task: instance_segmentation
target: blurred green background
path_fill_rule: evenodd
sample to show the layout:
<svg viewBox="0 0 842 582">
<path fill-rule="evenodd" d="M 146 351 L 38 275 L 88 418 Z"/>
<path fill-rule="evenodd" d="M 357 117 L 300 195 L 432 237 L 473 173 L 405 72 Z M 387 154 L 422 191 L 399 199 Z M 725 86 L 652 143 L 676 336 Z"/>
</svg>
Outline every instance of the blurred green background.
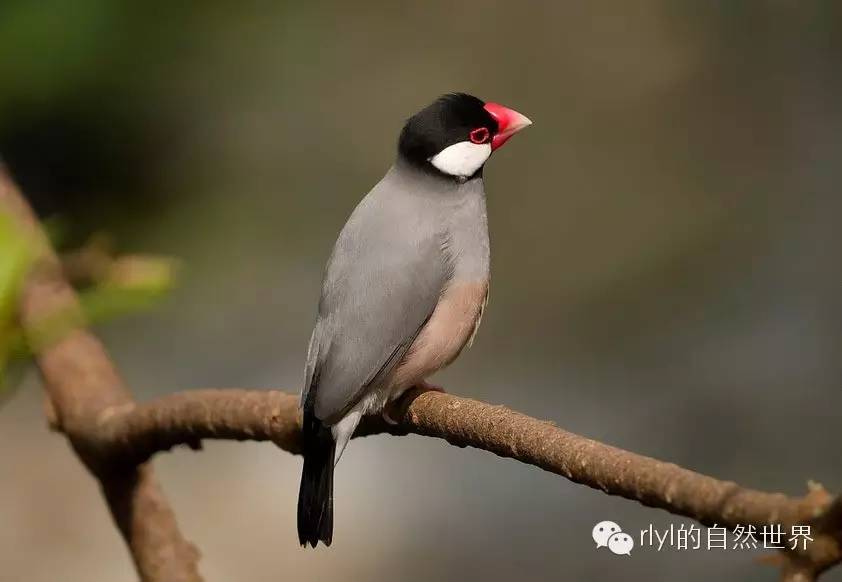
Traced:
<svg viewBox="0 0 842 582">
<path fill-rule="evenodd" d="M 812 478 L 837 491 L 842 481 L 838 460 L 842 371 L 842 200 L 837 189 L 842 173 L 842 5 L 830 1 L 452 2 L 134 2 L 111 0 L 4 0 L 0 5 L 0 152 L 42 216 L 62 216 L 73 242 L 105 229 L 124 251 L 169 254 L 182 260 L 181 286 L 159 310 L 106 323 L 98 330 L 139 399 L 188 388 L 233 386 L 299 388 L 324 263 L 345 217 L 390 165 L 402 120 L 443 92 L 464 91 L 511 106 L 531 117 L 535 124 L 497 154 L 486 169 L 493 267 L 492 301 L 474 347 L 436 379 L 452 392 L 507 405 L 585 435 L 750 486 L 799 494 Z M 595 522 L 611 518 L 630 532 L 687 521 L 587 489 L 526 466 L 430 439 L 375 437 L 352 443 L 337 471 L 335 544 L 329 551 L 302 551 L 296 542 L 294 513 L 301 460 L 264 444 L 210 443 L 203 454 L 183 451 L 157 457 L 156 465 L 186 534 L 203 550 L 202 568 L 209 580 L 607 580 L 773 580 L 777 573 L 753 562 L 760 552 L 633 550 L 630 558 L 595 550 L 589 533 Z M 36 373 L 0 409 L 0 578 L 12 581 L 130 581 L 135 576 L 95 486 L 61 438 L 46 431 Z"/>
</svg>

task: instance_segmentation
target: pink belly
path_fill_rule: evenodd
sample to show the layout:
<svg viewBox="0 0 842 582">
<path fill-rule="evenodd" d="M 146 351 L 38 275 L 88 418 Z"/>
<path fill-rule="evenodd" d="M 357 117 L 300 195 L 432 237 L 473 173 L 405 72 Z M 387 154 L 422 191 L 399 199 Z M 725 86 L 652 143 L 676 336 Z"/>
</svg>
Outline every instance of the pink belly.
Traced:
<svg viewBox="0 0 842 582">
<path fill-rule="evenodd" d="M 456 283 L 449 286 L 442 295 L 430 319 L 415 340 L 403 360 L 396 369 L 390 383 L 393 394 L 401 391 L 422 380 L 453 361 L 472 337 L 480 321 L 487 297 L 488 280 L 468 283 Z"/>
</svg>

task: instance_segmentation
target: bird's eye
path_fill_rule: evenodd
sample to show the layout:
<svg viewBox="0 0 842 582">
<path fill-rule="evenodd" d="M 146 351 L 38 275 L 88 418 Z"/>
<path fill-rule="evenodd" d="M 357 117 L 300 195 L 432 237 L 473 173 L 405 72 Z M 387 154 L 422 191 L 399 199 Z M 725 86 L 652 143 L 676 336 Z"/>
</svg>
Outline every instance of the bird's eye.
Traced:
<svg viewBox="0 0 842 582">
<path fill-rule="evenodd" d="M 487 127 L 480 127 L 470 132 L 469 137 L 470 141 L 475 144 L 483 144 L 487 142 L 490 137 L 490 133 Z"/>
</svg>

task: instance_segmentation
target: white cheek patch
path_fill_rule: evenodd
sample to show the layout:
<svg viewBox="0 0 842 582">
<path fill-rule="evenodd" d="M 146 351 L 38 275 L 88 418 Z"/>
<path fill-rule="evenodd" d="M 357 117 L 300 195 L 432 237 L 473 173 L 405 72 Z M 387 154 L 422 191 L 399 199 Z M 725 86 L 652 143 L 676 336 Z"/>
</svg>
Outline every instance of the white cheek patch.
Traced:
<svg viewBox="0 0 842 582">
<path fill-rule="evenodd" d="M 442 172 L 453 176 L 464 177 L 472 176 L 486 161 L 491 154 L 492 150 L 490 143 L 480 144 L 475 144 L 469 141 L 464 141 L 449 146 L 438 153 L 429 160 L 432 165 Z"/>
</svg>

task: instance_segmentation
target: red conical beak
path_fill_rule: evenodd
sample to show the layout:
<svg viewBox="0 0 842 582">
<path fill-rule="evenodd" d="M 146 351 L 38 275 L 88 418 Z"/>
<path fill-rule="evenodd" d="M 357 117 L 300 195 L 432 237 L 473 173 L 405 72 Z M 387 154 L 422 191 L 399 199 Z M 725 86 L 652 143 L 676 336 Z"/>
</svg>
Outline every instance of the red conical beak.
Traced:
<svg viewBox="0 0 842 582">
<path fill-rule="evenodd" d="M 494 118 L 498 125 L 498 131 L 492 139 L 491 145 L 493 151 L 501 146 L 513 135 L 528 126 L 532 124 L 531 120 L 517 111 L 508 108 L 496 103 L 486 103 L 484 109 Z"/>
</svg>

